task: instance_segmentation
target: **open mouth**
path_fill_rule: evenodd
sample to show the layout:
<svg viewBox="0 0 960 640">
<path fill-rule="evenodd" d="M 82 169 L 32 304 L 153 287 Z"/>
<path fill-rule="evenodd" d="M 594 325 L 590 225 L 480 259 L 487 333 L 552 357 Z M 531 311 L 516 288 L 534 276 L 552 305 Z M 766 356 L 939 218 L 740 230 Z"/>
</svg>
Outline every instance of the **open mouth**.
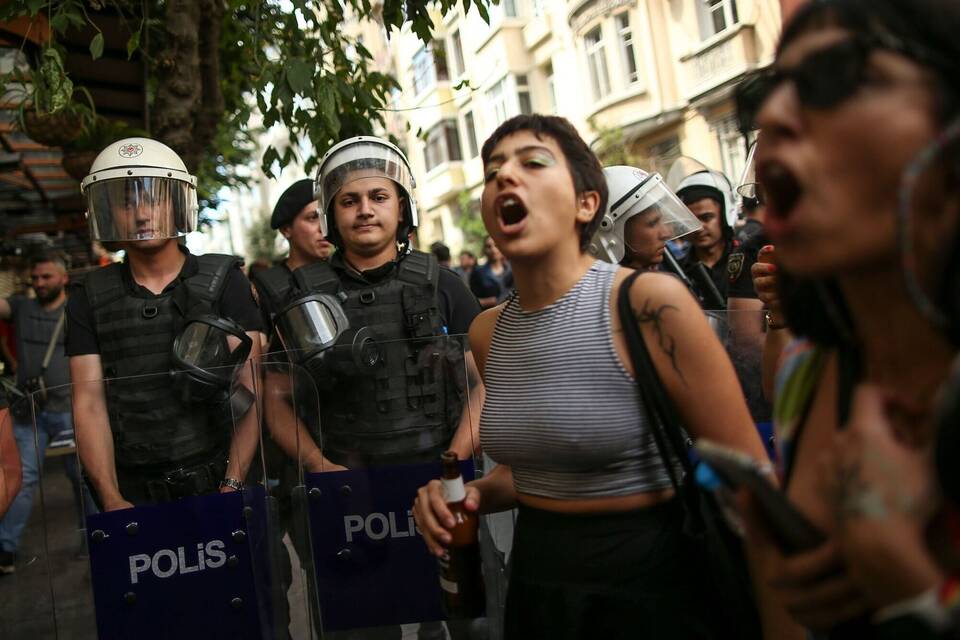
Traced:
<svg viewBox="0 0 960 640">
<path fill-rule="evenodd" d="M 527 210 L 523 203 L 515 196 L 510 195 L 501 197 L 498 201 L 497 212 L 504 226 L 511 226 L 520 223 L 527 215 Z"/>
<path fill-rule="evenodd" d="M 792 171 L 782 164 L 775 162 L 765 164 L 758 168 L 758 177 L 763 188 L 767 207 L 767 214 L 777 218 L 786 219 L 803 195 L 803 187 Z"/>
</svg>

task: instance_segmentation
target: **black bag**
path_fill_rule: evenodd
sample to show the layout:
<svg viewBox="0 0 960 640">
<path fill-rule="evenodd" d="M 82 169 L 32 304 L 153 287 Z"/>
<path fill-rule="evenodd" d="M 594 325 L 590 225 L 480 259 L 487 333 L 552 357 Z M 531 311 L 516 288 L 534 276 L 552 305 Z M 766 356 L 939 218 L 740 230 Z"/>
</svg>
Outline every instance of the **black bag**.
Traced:
<svg viewBox="0 0 960 640">
<path fill-rule="evenodd" d="M 729 527 L 713 494 L 702 489 L 695 480 L 693 467 L 687 454 L 692 442 L 682 428 L 679 417 L 660 380 L 637 323 L 633 320 L 636 316 L 630 303 L 629 290 L 640 272 L 635 272 L 622 283 L 618 299 L 619 313 L 639 389 L 660 455 L 684 509 L 683 531 L 688 540 L 691 553 L 698 553 L 697 564 L 703 568 L 703 580 L 716 624 L 717 638 L 762 639 L 762 629 L 741 540 Z M 677 479 L 677 462 L 682 467 L 683 476 Z"/>
<path fill-rule="evenodd" d="M 9 399 L 11 403 L 10 408 L 11 413 L 17 422 L 30 424 L 33 420 L 33 412 L 40 413 L 46 404 L 47 396 L 46 386 L 42 376 L 25 380 L 23 384 L 19 385 Z"/>
</svg>

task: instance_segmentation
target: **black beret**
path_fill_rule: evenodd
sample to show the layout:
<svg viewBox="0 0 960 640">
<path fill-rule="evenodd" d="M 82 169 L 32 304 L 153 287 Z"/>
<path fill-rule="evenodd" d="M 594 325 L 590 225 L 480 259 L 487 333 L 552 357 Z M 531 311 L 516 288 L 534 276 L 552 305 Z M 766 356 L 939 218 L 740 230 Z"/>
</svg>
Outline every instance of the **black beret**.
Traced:
<svg viewBox="0 0 960 640">
<path fill-rule="evenodd" d="M 291 223 L 298 213 L 311 202 L 315 200 L 314 193 L 314 181 L 308 178 L 297 181 L 285 190 L 276 203 L 270 221 L 271 229 L 277 229 Z"/>
</svg>

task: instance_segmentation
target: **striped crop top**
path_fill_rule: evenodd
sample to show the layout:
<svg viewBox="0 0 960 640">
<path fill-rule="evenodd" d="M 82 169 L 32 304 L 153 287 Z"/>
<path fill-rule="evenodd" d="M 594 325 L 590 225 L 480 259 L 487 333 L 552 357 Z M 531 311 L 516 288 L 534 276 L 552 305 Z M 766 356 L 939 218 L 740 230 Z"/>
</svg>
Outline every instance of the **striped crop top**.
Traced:
<svg viewBox="0 0 960 640">
<path fill-rule="evenodd" d="M 481 446 L 495 461 L 512 466 L 515 489 L 522 493 L 558 499 L 579 499 L 628 495 L 659 490 L 671 486 L 657 449 L 634 380 L 620 362 L 612 339 L 610 297 L 617 266 L 597 260 L 575 286 L 550 306 L 528 313 L 521 309 L 516 295 L 508 300 L 495 325 L 484 371 L 485 397 L 480 423 Z"/>
</svg>

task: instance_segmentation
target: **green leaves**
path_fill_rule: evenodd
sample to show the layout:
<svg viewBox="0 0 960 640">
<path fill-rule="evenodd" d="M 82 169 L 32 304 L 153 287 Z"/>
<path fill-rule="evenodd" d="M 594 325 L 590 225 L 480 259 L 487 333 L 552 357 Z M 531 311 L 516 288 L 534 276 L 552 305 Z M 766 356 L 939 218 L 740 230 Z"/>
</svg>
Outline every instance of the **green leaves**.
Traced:
<svg viewBox="0 0 960 640">
<path fill-rule="evenodd" d="M 126 47 L 128 60 L 132 58 L 133 53 L 139 48 L 142 29 L 143 28 L 142 23 L 140 28 L 133 32 L 127 42 Z"/>
<path fill-rule="evenodd" d="M 71 103 L 73 92 L 73 84 L 65 72 L 60 54 L 54 47 L 48 47 L 43 50 L 41 65 L 33 77 L 34 93 L 33 97 L 34 107 L 39 113 L 57 113 Z"/>
<path fill-rule="evenodd" d="M 273 169 L 273 165 L 280 160 L 280 156 L 277 150 L 273 146 L 269 146 L 264 153 L 261 163 L 261 168 L 268 177 L 274 177 Z"/>
<path fill-rule="evenodd" d="M 98 32 L 93 38 L 90 43 L 89 48 L 92 60 L 96 60 L 103 55 L 104 45 L 104 37 L 102 32 Z"/>
<path fill-rule="evenodd" d="M 286 74 L 286 78 L 291 90 L 297 94 L 306 94 L 310 92 L 313 76 L 313 67 L 305 61 L 300 59 L 292 59 L 287 62 Z"/>
</svg>

